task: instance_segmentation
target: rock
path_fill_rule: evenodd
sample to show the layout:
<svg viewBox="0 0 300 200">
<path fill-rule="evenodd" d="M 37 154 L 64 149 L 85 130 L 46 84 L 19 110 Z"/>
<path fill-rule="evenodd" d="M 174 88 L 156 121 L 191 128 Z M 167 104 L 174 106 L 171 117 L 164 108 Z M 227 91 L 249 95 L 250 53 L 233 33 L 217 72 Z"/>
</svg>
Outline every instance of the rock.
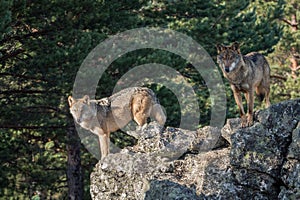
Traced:
<svg viewBox="0 0 300 200">
<path fill-rule="evenodd" d="M 119 153 L 109 155 L 97 164 L 91 176 L 91 195 L 93 199 L 169 199 L 259 199 L 300 199 L 300 133 L 300 99 L 283 102 L 275 105 L 267 109 L 256 112 L 254 126 L 241 129 L 239 119 L 229 119 L 222 129 L 214 127 L 205 127 L 196 131 L 191 131 L 168 127 L 164 130 L 153 121 L 139 133 L 137 145 L 125 149 Z"/>
<path fill-rule="evenodd" d="M 188 177 L 188 181 L 181 184 L 188 184 L 191 188 L 193 185 L 196 189 L 197 193 L 201 199 L 206 198 L 206 199 L 219 198 L 233 199 L 235 197 L 237 190 L 236 186 L 232 180 L 232 171 L 230 165 L 230 161 L 229 154 L 230 150 L 226 148 L 223 149 L 212 151 L 196 155 L 197 156 L 190 155 L 185 158 L 183 165 L 186 170 L 183 172 L 184 176 Z"/>
<path fill-rule="evenodd" d="M 153 179 L 158 176 L 165 171 L 169 169 L 169 164 L 162 159 L 156 156 L 150 155 L 149 153 L 143 154 L 138 153 L 134 154 L 130 154 L 129 152 L 124 152 L 120 153 L 112 154 L 97 164 L 94 171 L 91 175 L 91 183 L 90 192 L 93 199 L 145 199 L 145 193 L 149 188 L 149 180 Z"/>
<path fill-rule="evenodd" d="M 300 199 L 300 164 L 299 160 L 291 159 L 293 160 L 290 160 L 286 161 L 282 168 L 281 175 L 281 179 L 283 182 L 285 187 L 282 187 L 282 192 L 281 190 L 279 197 L 280 195 L 281 199 Z"/>
<path fill-rule="evenodd" d="M 233 136 L 232 134 L 231 163 L 235 168 L 243 168 L 251 170 L 269 174 L 274 177 L 277 177 L 284 158 L 283 152 L 281 150 L 283 147 L 279 145 L 273 132 L 272 132 L 267 129 L 260 123 L 255 123 L 252 127 L 248 128 L 242 129 L 237 130 Z M 287 148 L 287 142 L 284 147 Z"/>
<path fill-rule="evenodd" d="M 177 183 L 167 180 L 152 180 L 150 184 L 149 190 L 147 191 L 145 196 L 145 200 L 164 199 L 192 199 L 196 200 L 199 199 L 199 198 L 193 189 L 189 188 Z"/>
<path fill-rule="evenodd" d="M 158 125 L 158 123 L 154 122 L 152 122 L 146 126 L 141 127 L 141 129 L 134 131 L 126 131 L 127 134 L 132 136 L 137 139 L 143 139 L 141 138 L 147 139 L 152 138 L 162 133 L 163 131 L 163 127 Z M 136 125 L 133 126 L 136 127 Z"/>
<path fill-rule="evenodd" d="M 219 128 L 215 127 L 206 126 L 202 128 L 197 130 L 197 135 L 193 142 L 192 143 L 189 149 L 190 150 L 193 152 L 197 152 L 197 153 L 209 151 L 213 149 L 216 149 L 224 147 L 228 147 L 229 145 L 228 141 L 221 136 L 221 131 Z"/>
<path fill-rule="evenodd" d="M 279 199 L 300 199 L 300 124 L 298 121 L 298 124 L 295 130 L 293 131 L 292 136 L 292 141 L 289 147 L 287 158 L 287 160 L 284 164 L 281 170 L 281 178 L 283 182 L 285 187 L 282 187 L 279 195 Z"/>
<path fill-rule="evenodd" d="M 289 189 L 289 190 L 284 187 L 282 187 L 279 196 L 278 194 L 278 199 L 283 200 L 296 200 L 300 199 L 300 193 L 299 188 L 295 188 L 292 190 Z"/>
<path fill-rule="evenodd" d="M 191 151 L 196 152 L 204 152 L 209 151 L 212 149 L 227 145 L 229 144 L 220 136 L 221 133 L 219 128 L 207 126 L 203 128 L 196 131 L 191 131 L 172 127 L 168 127 L 162 132 L 162 128 L 159 124 L 155 122 L 151 122 L 147 127 L 142 130 L 145 134 L 141 134 L 137 143 L 134 147 L 128 149 L 133 152 L 148 153 L 153 153 L 153 155 L 160 156 L 166 158 L 170 160 L 177 159 L 183 155 L 187 152 Z"/>
<path fill-rule="evenodd" d="M 156 122 L 152 122 L 142 131 L 146 134 L 141 135 L 137 143 L 134 147 L 128 149 L 133 152 L 148 153 L 152 153 L 153 155 L 160 156 L 170 159 L 170 160 L 179 158 L 181 156 L 186 152 L 192 142 L 196 137 L 196 132 L 192 131 L 184 130 L 176 128 L 168 127 L 162 132 L 154 132 L 160 129 L 158 124 Z"/>
<path fill-rule="evenodd" d="M 231 135 L 236 131 L 241 128 L 240 123 L 241 125 L 241 121 L 240 118 L 236 118 L 234 119 L 228 119 L 225 125 L 221 130 L 221 134 L 223 138 L 225 138 L 231 145 Z"/>
<path fill-rule="evenodd" d="M 297 129 L 296 127 L 300 119 L 300 105 L 299 100 L 295 101 L 289 101 L 274 105 L 268 109 L 257 112 L 255 117 L 257 120 L 253 126 L 248 128 L 236 130 L 231 137 L 231 164 L 234 168 L 236 179 L 243 185 L 259 190 L 265 190 L 269 197 L 277 198 L 276 197 L 281 186 L 284 186 L 283 181 L 280 177 L 284 177 L 286 173 L 282 171 L 283 165 L 285 165 L 289 148 L 294 152 L 298 152 L 292 150 L 298 141 L 296 135 L 293 143 L 291 139 L 294 132 L 295 133 Z M 245 175 L 240 177 L 239 170 L 246 170 Z M 254 180 L 247 181 L 247 183 L 242 182 L 242 180 L 248 180 L 247 177 L 254 178 Z"/>
<path fill-rule="evenodd" d="M 300 122 L 299 122 L 295 130 L 293 131 L 292 136 L 292 142 L 290 146 L 289 145 L 288 158 L 300 160 Z"/>
</svg>

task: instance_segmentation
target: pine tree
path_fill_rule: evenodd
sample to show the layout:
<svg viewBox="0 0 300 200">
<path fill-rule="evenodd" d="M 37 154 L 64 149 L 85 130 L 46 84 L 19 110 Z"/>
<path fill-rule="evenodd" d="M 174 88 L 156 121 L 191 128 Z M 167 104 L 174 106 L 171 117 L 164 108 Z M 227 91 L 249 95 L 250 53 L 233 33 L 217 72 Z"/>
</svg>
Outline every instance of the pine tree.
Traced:
<svg viewBox="0 0 300 200">
<path fill-rule="evenodd" d="M 299 41 L 298 31 L 294 32 L 287 26 L 282 29 L 275 19 L 281 19 L 283 25 L 294 18 L 289 14 L 296 13 L 296 20 L 299 16 L 297 0 L 293 3 L 278 1 L 229 1 L 221 0 L 205 1 L 189 0 L 177 1 L 96 1 L 92 0 L 78 1 L 8 1 L 0 1 L 0 105 L 1 109 L 0 128 L 0 195 L 18 199 L 30 198 L 35 190 L 40 190 L 42 199 L 50 198 L 59 199 L 76 197 L 78 199 L 89 199 L 89 172 L 97 160 L 83 149 L 74 128 L 74 123 L 68 111 L 67 98 L 71 93 L 76 74 L 83 60 L 93 48 L 109 36 L 138 27 L 156 27 L 169 28 L 187 34 L 201 45 L 215 58 L 215 43 L 230 43 L 236 40 L 244 44 L 241 50 L 245 53 L 252 51 L 261 51 L 266 54 L 272 51 L 274 47 L 292 52 L 288 47 L 296 47 L 295 58 L 299 53 Z M 200 124 L 205 125 L 209 123 L 211 102 L 208 90 L 202 78 L 190 63 L 178 56 L 166 51 L 151 49 L 144 49 L 127 53 L 111 64 L 99 82 L 96 95 L 98 98 L 110 95 L 117 80 L 129 70 L 141 64 L 154 63 L 164 64 L 178 70 L 195 89 L 199 99 L 201 114 Z M 177 126 L 180 121 L 180 106 L 171 91 L 161 85 L 150 85 L 157 93 L 168 114 L 167 125 Z M 121 147 L 133 143 L 131 139 L 120 132 L 112 135 L 112 140 Z M 229 99 L 229 117 L 238 113 L 233 109 L 236 104 Z M 232 92 L 227 88 L 228 96 Z M 286 14 L 282 15 L 283 7 Z M 180 83 L 176 86 L 180 89 Z"/>
</svg>

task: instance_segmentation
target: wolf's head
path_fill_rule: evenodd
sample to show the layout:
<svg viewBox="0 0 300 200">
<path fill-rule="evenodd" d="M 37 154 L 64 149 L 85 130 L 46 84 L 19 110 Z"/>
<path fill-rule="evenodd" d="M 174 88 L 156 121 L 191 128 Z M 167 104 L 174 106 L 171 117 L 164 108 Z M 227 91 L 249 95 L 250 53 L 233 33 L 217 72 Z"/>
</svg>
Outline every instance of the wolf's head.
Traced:
<svg viewBox="0 0 300 200">
<path fill-rule="evenodd" d="M 219 64 L 219 65 L 224 73 L 229 73 L 236 69 L 236 68 L 240 66 L 240 61 L 242 60 L 242 56 L 240 52 L 240 50 L 239 43 L 235 42 L 230 46 L 218 45 L 216 45 L 216 47 L 218 52 L 217 61 Z"/>
<path fill-rule="evenodd" d="M 97 110 L 95 106 L 91 101 L 89 97 L 90 96 L 85 95 L 84 97 L 80 99 L 76 99 L 71 96 L 68 97 L 68 102 L 70 107 L 70 111 L 74 119 L 78 124 L 82 125 L 82 123 L 87 123 L 95 117 L 96 117 L 97 113 Z"/>
</svg>

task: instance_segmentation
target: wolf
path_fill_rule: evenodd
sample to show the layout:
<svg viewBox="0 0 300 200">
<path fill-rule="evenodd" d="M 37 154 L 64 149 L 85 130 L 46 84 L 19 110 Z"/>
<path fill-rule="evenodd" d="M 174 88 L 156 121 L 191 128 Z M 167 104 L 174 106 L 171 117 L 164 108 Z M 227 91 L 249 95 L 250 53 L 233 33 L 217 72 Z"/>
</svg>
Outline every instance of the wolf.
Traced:
<svg viewBox="0 0 300 200">
<path fill-rule="evenodd" d="M 109 97 L 106 97 L 99 100 L 91 100 L 88 95 L 82 96 L 84 98 L 76 99 L 71 96 L 68 97 L 68 101 L 70 108 L 70 112 L 73 117 L 75 122 L 79 124 L 83 128 L 90 131 L 98 136 L 101 154 L 101 160 L 109 154 L 110 133 L 126 126 L 129 122 L 133 120 L 141 127 L 146 125 L 148 117 L 150 117 L 156 120 L 159 124 L 163 126 L 166 120 L 166 116 L 155 94 L 151 89 L 144 87 L 130 87 L 132 88 L 127 88 L 116 93 Z"/>
<path fill-rule="evenodd" d="M 254 91 L 255 90 L 258 97 L 261 102 L 265 98 L 265 106 L 268 107 L 270 106 L 269 93 L 270 95 L 270 68 L 268 63 L 265 57 L 261 54 L 256 52 L 252 52 L 246 55 L 242 55 L 240 50 L 240 46 L 238 42 L 234 42 L 231 46 L 226 46 L 221 44 L 217 44 L 216 46 L 218 54 L 217 57 L 217 61 L 222 71 L 225 78 L 227 78 L 231 86 L 237 106 L 238 106 L 241 118 L 241 126 L 244 127 L 252 126 L 253 124 Z M 246 98 L 247 104 L 247 114 L 245 114 L 243 106 L 241 93 L 244 93 Z"/>
</svg>

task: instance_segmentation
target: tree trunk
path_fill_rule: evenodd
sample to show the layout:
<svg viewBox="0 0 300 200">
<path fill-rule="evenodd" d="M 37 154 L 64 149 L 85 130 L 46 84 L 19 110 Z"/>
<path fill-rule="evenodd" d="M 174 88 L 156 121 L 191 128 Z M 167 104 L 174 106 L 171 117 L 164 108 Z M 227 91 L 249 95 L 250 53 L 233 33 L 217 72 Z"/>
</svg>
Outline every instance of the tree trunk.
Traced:
<svg viewBox="0 0 300 200">
<path fill-rule="evenodd" d="M 297 55 L 299 55 L 295 47 L 292 47 L 291 50 L 291 54 L 289 59 L 291 64 L 289 66 L 292 72 L 292 76 L 293 78 L 297 78 L 297 71 L 300 67 L 300 65 L 298 65 Z M 291 20 L 283 19 L 283 21 L 289 25 L 293 33 L 298 31 L 298 23 L 296 14 L 292 14 L 291 16 Z M 295 6 L 297 6 L 296 3 Z M 294 8 L 297 9 L 297 7 Z"/>
<path fill-rule="evenodd" d="M 290 67 L 292 71 L 292 76 L 293 78 L 297 78 L 297 74 L 296 72 L 299 68 L 297 59 L 295 55 L 296 51 L 296 49 L 294 48 L 292 48 L 292 55 L 290 59 L 290 63 L 291 61 Z M 298 23 L 297 19 L 296 14 L 292 14 L 291 21 L 291 26 L 292 32 L 296 32 L 298 29 Z"/>
<path fill-rule="evenodd" d="M 70 127 L 72 128 L 68 128 L 67 134 L 68 138 L 67 150 L 68 152 L 67 167 L 67 172 L 68 192 L 68 199 L 71 200 L 79 200 L 83 199 L 83 179 L 81 163 L 80 152 L 80 141 L 78 136 L 75 130 L 75 127 Z"/>
<path fill-rule="evenodd" d="M 291 66 L 289 66 L 292 72 L 292 76 L 293 78 L 297 78 L 297 71 L 300 67 L 300 64 L 298 67 L 298 62 L 296 56 L 292 55 L 291 54 L 290 60 L 289 58 L 291 64 L 289 65 Z"/>
</svg>

